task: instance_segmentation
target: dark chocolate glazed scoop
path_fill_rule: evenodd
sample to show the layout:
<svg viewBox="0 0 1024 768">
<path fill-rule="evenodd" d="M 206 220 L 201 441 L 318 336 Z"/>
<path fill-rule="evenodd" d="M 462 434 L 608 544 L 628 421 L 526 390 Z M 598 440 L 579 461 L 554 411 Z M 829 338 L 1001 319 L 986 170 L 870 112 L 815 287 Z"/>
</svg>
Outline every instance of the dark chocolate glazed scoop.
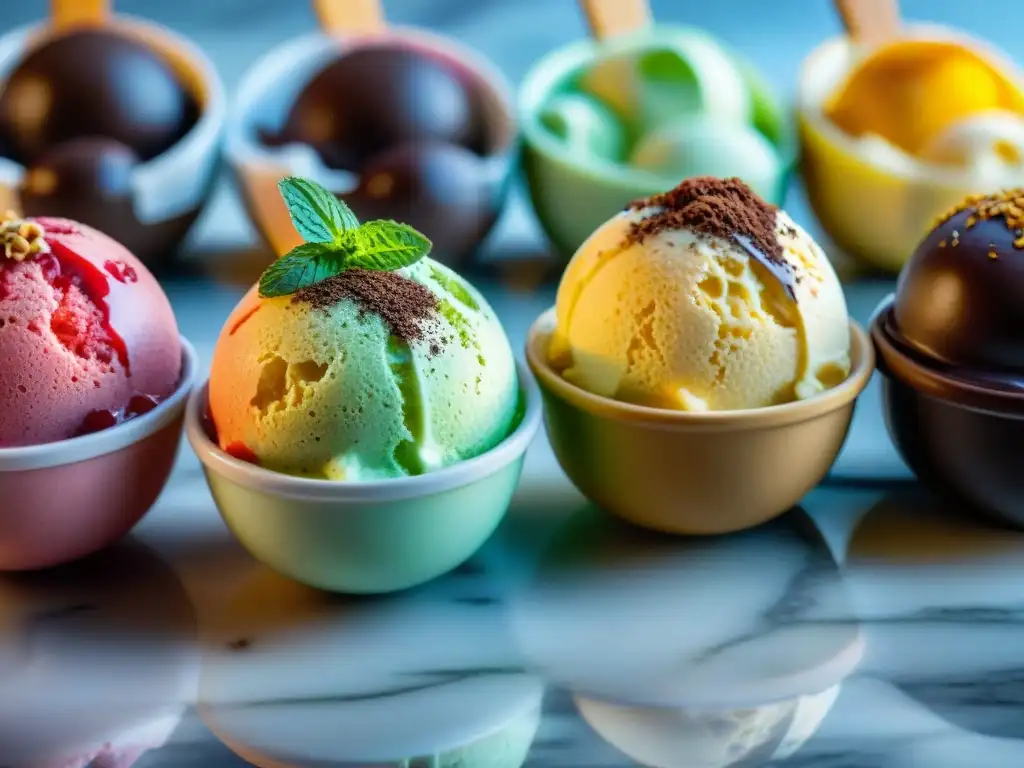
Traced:
<svg viewBox="0 0 1024 768">
<path fill-rule="evenodd" d="M 1019 448 L 1024 438 L 1024 188 L 968 199 L 940 219 L 905 265 L 894 300 L 874 316 L 871 331 L 880 370 L 887 429 L 904 460 L 914 473 L 943 497 L 955 499 L 961 510 L 1024 527 L 1024 476 L 1020 471 Z"/>
<path fill-rule="evenodd" d="M 947 370 L 951 375 L 977 381 L 992 379 L 1004 382 L 1024 380 L 1024 238 L 1024 189 L 989 197 L 970 199 L 939 223 L 922 242 L 904 268 L 899 281 L 888 330 L 894 340 L 916 352 L 919 357 Z"/>
</svg>

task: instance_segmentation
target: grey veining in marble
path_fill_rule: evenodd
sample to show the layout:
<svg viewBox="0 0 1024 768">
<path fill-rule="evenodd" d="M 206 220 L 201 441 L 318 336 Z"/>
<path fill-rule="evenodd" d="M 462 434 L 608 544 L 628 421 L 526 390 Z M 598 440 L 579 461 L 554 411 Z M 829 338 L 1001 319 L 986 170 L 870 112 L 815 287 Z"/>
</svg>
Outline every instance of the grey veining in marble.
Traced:
<svg viewBox="0 0 1024 768">
<path fill-rule="evenodd" d="M 920 492 L 820 488 L 797 511 L 752 532 L 696 542 L 662 537 L 623 527 L 564 490 L 560 502 L 541 506 L 530 498 L 546 481 L 528 481 L 508 519 L 480 553 L 456 572 L 420 589 L 382 599 L 336 597 L 294 584 L 249 560 L 222 532 L 215 518 L 186 520 L 167 536 L 165 521 L 181 489 L 210 514 L 199 475 L 185 466 L 161 511 L 138 532 L 155 547 L 127 544 L 78 569 L 28 577 L 0 576 L 0 670 L 0 765 L 36 765 L 44 747 L 95 749 L 97 740 L 150 739 L 140 766 L 328 765 L 473 766 L 624 766 L 636 763 L 670 767 L 761 765 L 772 759 L 799 766 L 1012 766 L 1024 756 L 1024 646 L 1019 642 L 1021 534 L 980 525 Z"/>
<path fill-rule="evenodd" d="M 589 696 L 654 708 L 736 709 L 818 692 L 842 680 L 860 661 L 864 644 L 856 623 L 815 624 L 820 614 L 852 615 L 837 564 L 809 518 L 799 510 L 755 531 L 715 539 L 678 541 L 632 528 L 609 517 L 595 507 L 580 508 L 553 533 L 515 599 L 511 613 L 514 632 L 530 663 L 564 686 Z M 519 521 L 511 519 L 507 527 L 513 530 Z"/>
</svg>

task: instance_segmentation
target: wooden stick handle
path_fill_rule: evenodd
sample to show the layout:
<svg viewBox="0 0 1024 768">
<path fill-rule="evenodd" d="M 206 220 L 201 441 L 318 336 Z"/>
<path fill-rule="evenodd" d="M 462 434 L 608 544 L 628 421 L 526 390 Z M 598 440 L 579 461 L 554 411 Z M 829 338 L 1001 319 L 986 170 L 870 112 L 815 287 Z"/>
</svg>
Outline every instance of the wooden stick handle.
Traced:
<svg viewBox="0 0 1024 768">
<path fill-rule="evenodd" d="M 327 33 L 337 35 L 370 34 L 385 30 L 386 22 L 381 0 L 313 0 L 315 12 L 321 27 Z"/>
<path fill-rule="evenodd" d="M 898 0 L 835 0 L 837 9 L 849 36 L 857 43 L 875 46 L 888 42 L 896 38 L 899 34 L 901 24 Z"/>
<path fill-rule="evenodd" d="M 85 26 L 100 26 L 105 24 L 111 12 L 110 5 L 110 0 L 50 0 L 51 6 L 51 24 L 55 29 L 60 30 Z"/>
<path fill-rule="evenodd" d="M 647 0 L 579 0 L 592 35 L 595 39 L 600 40 L 638 30 L 652 24 L 652 14 Z"/>
</svg>

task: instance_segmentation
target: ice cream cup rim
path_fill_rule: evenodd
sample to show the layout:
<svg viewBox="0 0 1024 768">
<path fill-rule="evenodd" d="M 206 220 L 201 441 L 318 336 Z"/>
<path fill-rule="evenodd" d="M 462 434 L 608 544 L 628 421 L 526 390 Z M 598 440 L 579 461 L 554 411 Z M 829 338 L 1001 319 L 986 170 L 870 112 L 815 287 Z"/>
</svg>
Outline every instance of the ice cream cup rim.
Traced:
<svg viewBox="0 0 1024 768">
<path fill-rule="evenodd" d="M 648 427 L 684 431 L 753 429 L 780 426 L 805 421 L 850 405 L 866 386 L 875 368 L 874 350 L 866 332 L 853 320 L 849 320 L 852 365 L 850 373 L 841 383 L 810 398 L 761 408 L 703 412 L 677 411 L 625 403 L 591 393 L 568 382 L 551 368 L 545 356 L 546 345 L 555 326 L 555 310 L 553 306 L 541 314 L 530 327 L 527 338 L 526 355 L 530 367 L 543 389 L 572 407 L 596 417 L 632 423 Z"/>
<path fill-rule="evenodd" d="M 536 434 L 540 424 L 542 411 L 540 393 L 522 363 L 517 361 L 516 366 L 519 389 L 524 402 L 523 415 L 515 429 L 496 446 L 478 456 L 438 470 L 420 475 L 381 480 L 352 482 L 300 477 L 263 468 L 232 457 L 211 440 L 204 429 L 202 413 L 208 401 L 208 381 L 194 391 L 187 405 L 185 431 L 190 444 L 206 470 L 260 493 L 287 498 L 329 502 L 386 502 L 424 497 L 462 487 L 493 474 L 523 455 Z"/>
<path fill-rule="evenodd" d="M 516 109 L 520 130 L 526 143 L 547 158 L 561 163 L 579 173 L 588 175 L 603 182 L 648 193 L 665 190 L 667 183 L 665 177 L 654 172 L 632 167 L 627 164 L 590 156 L 583 161 L 571 156 L 556 139 L 538 127 L 537 114 L 544 101 L 553 91 L 552 82 L 568 73 L 577 71 L 592 58 L 601 43 L 587 37 L 556 48 L 547 53 L 530 67 L 523 79 L 517 94 Z M 773 93 L 772 97 L 788 121 L 784 126 L 784 135 L 779 142 L 769 140 L 779 158 L 779 177 L 785 176 L 796 164 L 797 145 L 796 130 L 785 110 L 785 103 Z M 691 33 L 707 38 L 712 38 L 739 62 L 739 66 L 755 69 L 742 54 L 698 26 L 674 24 L 658 24 L 658 30 Z M 558 70 L 558 77 L 552 77 L 550 70 Z"/>
<path fill-rule="evenodd" d="M 892 311 L 895 298 L 893 294 L 880 304 L 873 315 L 869 330 L 872 342 L 877 351 L 880 373 L 887 378 L 895 380 L 923 395 L 946 402 L 963 409 L 1013 419 L 1024 419 L 1024 394 L 988 388 L 971 382 L 946 376 L 908 355 L 894 344 L 890 335 L 884 326 L 885 319 Z"/>
<path fill-rule="evenodd" d="M 35 470 L 71 464 L 95 458 L 124 449 L 149 437 L 173 423 L 183 410 L 193 385 L 198 365 L 197 355 L 193 345 L 181 335 L 182 368 L 179 382 L 174 392 L 151 411 L 110 428 L 95 433 L 53 442 L 25 446 L 0 448 L 0 473 L 12 471 Z"/>
<path fill-rule="evenodd" d="M 837 45 L 848 43 L 845 36 L 839 35 L 824 40 L 805 57 L 798 71 L 796 99 L 796 110 L 800 117 L 808 122 L 827 142 L 832 148 L 838 148 L 865 166 L 894 180 L 921 183 L 931 186 L 945 186 L 958 190 L 971 182 L 970 171 L 916 160 L 917 172 L 912 174 L 903 169 L 888 166 L 863 153 L 856 138 L 847 134 L 825 117 L 823 110 L 824 99 L 811 99 L 810 94 L 817 90 L 810 85 L 818 77 L 818 59 Z M 905 25 L 902 33 L 912 39 L 933 39 L 961 44 L 969 48 L 1002 72 L 1024 93 L 1024 72 L 1007 53 L 992 43 L 962 30 L 935 23 L 922 22 Z"/>
</svg>

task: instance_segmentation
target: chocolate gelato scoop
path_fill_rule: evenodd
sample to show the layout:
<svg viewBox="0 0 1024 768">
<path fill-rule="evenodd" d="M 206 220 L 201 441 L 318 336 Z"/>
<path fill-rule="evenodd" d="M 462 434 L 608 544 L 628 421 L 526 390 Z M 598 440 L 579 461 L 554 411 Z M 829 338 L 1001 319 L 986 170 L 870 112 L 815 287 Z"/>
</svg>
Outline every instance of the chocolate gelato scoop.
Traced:
<svg viewBox="0 0 1024 768">
<path fill-rule="evenodd" d="M 162 269 L 199 214 L 199 207 L 156 223 L 140 221 L 135 210 L 132 177 L 139 161 L 138 155 L 122 143 L 104 137 L 85 137 L 55 145 L 28 167 L 18 190 L 22 213 L 27 216 L 57 216 L 81 222 L 113 236 L 152 269 Z"/>
<path fill-rule="evenodd" d="M 987 196 L 972 196 L 946 214 L 925 238 L 906 265 L 899 280 L 889 331 L 898 341 L 936 365 L 967 378 L 991 377 L 995 379 L 1020 378 L 1024 384 L 1024 188 Z"/>
<path fill-rule="evenodd" d="M 28 168 L 19 192 L 24 213 L 31 216 L 57 216 L 79 221 L 107 232 L 114 223 L 105 214 L 108 207 L 124 203 L 130 204 L 132 199 L 131 175 L 139 159 L 133 151 L 118 141 L 98 137 L 87 137 L 57 145 L 40 157 L 38 162 Z"/>
<path fill-rule="evenodd" d="M 449 266 L 460 265 L 493 224 L 496 217 L 497 205 L 481 159 L 462 147 L 440 142 L 413 142 L 397 146 L 371 159 L 362 173 L 359 188 L 342 197 L 361 220 L 398 219 L 422 231 L 433 243 L 432 257 Z"/>
<path fill-rule="evenodd" d="M 143 160 L 151 159 L 175 145 L 196 122 L 199 107 L 170 66 L 146 45 L 113 31 L 87 29 L 64 34 L 31 50 L 0 89 L 0 135 L 4 135 L 10 157 L 25 165 L 32 164 L 58 143 L 87 136 L 100 136 L 120 142 Z"/>
<path fill-rule="evenodd" d="M 312 146 L 327 165 L 333 168 L 360 171 L 371 156 L 405 142 L 431 140 L 459 145 L 475 153 L 485 151 L 485 120 L 478 93 L 448 65 L 434 57 L 406 47 L 393 45 L 372 45 L 345 53 L 330 63 L 304 88 L 291 110 L 280 135 L 266 139 L 271 144 L 300 143 Z"/>
</svg>

